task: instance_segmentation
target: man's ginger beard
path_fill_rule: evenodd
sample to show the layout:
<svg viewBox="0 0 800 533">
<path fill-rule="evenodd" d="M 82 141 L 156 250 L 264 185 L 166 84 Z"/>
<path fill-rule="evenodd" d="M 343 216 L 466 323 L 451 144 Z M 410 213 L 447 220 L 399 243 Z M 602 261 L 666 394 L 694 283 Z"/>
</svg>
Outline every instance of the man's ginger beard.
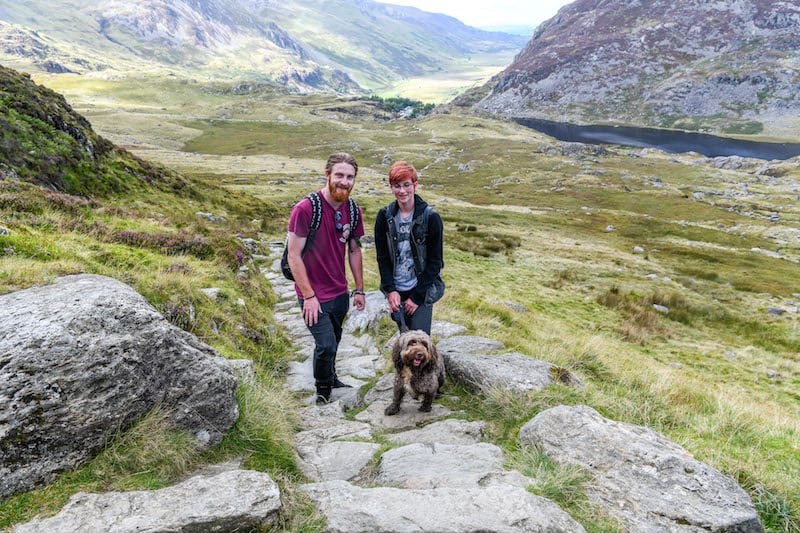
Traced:
<svg viewBox="0 0 800 533">
<path fill-rule="evenodd" d="M 345 202 L 348 198 L 350 193 L 350 189 L 344 190 L 335 186 L 330 179 L 328 183 L 328 188 L 332 198 L 336 202 L 340 203 Z"/>
</svg>

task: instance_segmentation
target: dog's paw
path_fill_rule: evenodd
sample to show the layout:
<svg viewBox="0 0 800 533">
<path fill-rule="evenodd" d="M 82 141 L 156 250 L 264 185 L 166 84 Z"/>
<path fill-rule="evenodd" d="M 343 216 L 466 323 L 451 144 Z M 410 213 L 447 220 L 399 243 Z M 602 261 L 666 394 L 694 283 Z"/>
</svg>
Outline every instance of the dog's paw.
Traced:
<svg viewBox="0 0 800 533">
<path fill-rule="evenodd" d="M 424 412 L 430 412 L 432 409 L 432 405 L 423 403 L 419 408 L 419 411 Z"/>
<path fill-rule="evenodd" d="M 384 413 L 386 416 L 390 416 L 394 415 L 398 413 L 400 409 L 399 406 L 395 405 L 390 405 L 385 409 Z"/>
</svg>

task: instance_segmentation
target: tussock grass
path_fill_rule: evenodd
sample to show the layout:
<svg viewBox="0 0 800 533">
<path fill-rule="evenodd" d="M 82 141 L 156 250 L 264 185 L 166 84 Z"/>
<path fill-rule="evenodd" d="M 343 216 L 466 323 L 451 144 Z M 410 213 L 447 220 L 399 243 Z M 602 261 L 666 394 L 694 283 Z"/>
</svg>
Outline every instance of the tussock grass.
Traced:
<svg viewBox="0 0 800 533">
<path fill-rule="evenodd" d="M 98 478 L 113 479 L 117 490 L 125 490 L 128 484 L 132 487 L 141 486 L 136 478 L 151 478 L 153 486 L 164 485 L 167 481 L 176 479 L 199 464 L 201 453 L 190 433 L 177 431 L 171 426 L 164 412 L 157 406 L 132 427 L 124 432 L 120 431 L 91 463 L 91 469 Z"/>
<path fill-rule="evenodd" d="M 294 461 L 292 441 L 297 425 L 295 415 L 296 401 L 273 377 L 240 384 L 236 394 L 241 415 L 233 429 L 227 434 L 219 448 L 213 455 L 221 455 L 227 458 L 236 457 L 243 457 L 245 467 L 268 472 L 280 472 L 284 476 L 295 478 L 300 475 Z"/>
<path fill-rule="evenodd" d="M 527 447 L 514 449 L 508 455 L 507 466 L 518 471 L 533 480 L 533 484 L 528 488 L 532 493 L 555 502 L 581 524 L 587 532 L 621 532 L 625 529 L 613 520 L 604 515 L 601 510 L 591 504 L 585 494 L 585 486 L 591 479 L 590 474 L 580 467 L 566 465 L 562 466 L 555 463 L 544 454 L 533 448 Z"/>
</svg>

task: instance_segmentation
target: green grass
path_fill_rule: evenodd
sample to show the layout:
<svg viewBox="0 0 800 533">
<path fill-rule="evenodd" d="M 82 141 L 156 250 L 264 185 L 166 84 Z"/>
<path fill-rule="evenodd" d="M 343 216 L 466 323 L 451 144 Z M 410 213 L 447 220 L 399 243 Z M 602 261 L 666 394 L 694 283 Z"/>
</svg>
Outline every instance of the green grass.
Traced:
<svg viewBox="0 0 800 533">
<path fill-rule="evenodd" d="M 355 194 L 364 211 L 368 235 L 379 207 L 391 201 L 383 158 L 410 160 L 421 172 L 420 194 L 442 214 L 445 228 L 445 280 L 449 290 L 435 310 L 436 317 L 466 325 L 469 333 L 497 339 L 507 347 L 577 373 L 586 385 L 583 389 L 557 386 L 523 398 L 472 396 L 448 381 L 448 392 L 467 418 L 489 422 L 489 439 L 505 449 L 514 467 L 536 475 L 535 492 L 553 496 L 591 531 L 616 531 L 615 526 L 584 502 L 581 473 L 560 470 L 536 454 L 521 454 L 515 441 L 518 428 L 542 410 L 559 404 L 592 406 L 611 419 L 653 427 L 698 457 L 736 480 L 750 493 L 769 532 L 798 531 L 800 432 L 797 415 L 800 385 L 798 314 L 769 315 L 768 307 L 796 307 L 800 292 L 795 260 L 800 259 L 800 208 L 789 200 L 800 175 L 796 165 L 772 164 L 777 180 L 751 170 L 719 170 L 698 157 L 626 149 L 568 150 L 537 133 L 512 124 L 451 111 L 412 121 L 386 122 L 366 114 L 361 103 L 324 96 L 259 98 L 221 93 L 210 96 L 190 86 L 164 99 L 154 128 L 153 110 L 128 82 L 103 86 L 110 103 L 104 104 L 74 80 L 69 97 L 78 110 L 86 110 L 99 132 L 123 141 L 137 154 L 180 170 L 191 184 L 177 194 L 156 190 L 86 202 L 65 195 L 52 204 L 46 195 L 5 180 L 0 200 L 9 236 L 0 237 L 0 290 L 5 292 L 80 271 L 103 273 L 129 282 L 176 324 L 188 329 L 229 357 L 255 360 L 259 384 L 238 391 L 243 418 L 221 446 L 196 461 L 217 461 L 243 454 L 246 464 L 272 473 L 293 500 L 281 523 L 286 531 L 320 531 L 319 519 L 295 489 L 300 477 L 290 455 L 291 420 L 269 413 L 292 412 L 294 399 L 278 387 L 290 354 L 286 339 L 272 322 L 273 293 L 254 267 L 244 279 L 238 276 L 238 235 L 282 241 L 291 204 L 319 185 L 325 156 L 340 149 L 351 150 L 361 163 Z M 5 526 L 44 508 L 52 512 L 85 482 L 64 474 L 56 483 L 59 493 L 26 493 L 0 505 Z M 365 253 L 366 286 L 374 290 L 379 282 L 373 252 Z M 229 222 L 214 225 L 194 216 L 199 211 L 225 215 Z M 198 288 L 220 286 L 224 297 L 212 303 Z M 197 120 L 187 121 L 179 103 L 188 102 Z M 748 196 L 724 194 L 747 184 Z M 777 224 L 764 215 L 774 211 L 782 215 Z M 782 260 L 752 249 L 780 252 Z M 667 315 L 653 310 L 655 303 L 669 308 Z M 281 422 L 276 429 L 267 424 L 269 416 Z M 234 304 L 239 297 L 246 300 L 246 310 Z M 381 345 L 393 328 L 381 332 Z"/>
</svg>

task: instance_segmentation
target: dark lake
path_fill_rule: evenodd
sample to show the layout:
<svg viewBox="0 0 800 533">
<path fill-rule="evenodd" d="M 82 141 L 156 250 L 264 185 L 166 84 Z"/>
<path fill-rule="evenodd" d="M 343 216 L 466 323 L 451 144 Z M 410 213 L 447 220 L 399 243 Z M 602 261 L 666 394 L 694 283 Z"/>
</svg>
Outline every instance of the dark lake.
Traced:
<svg viewBox="0 0 800 533">
<path fill-rule="evenodd" d="M 800 155 L 800 143 L 780 143 L 760 142 L 725 138 L 707 134 L 660 129 L 618 126 L 581 125 L 526 118 L 515 118 L 516 122 L 562 141 L 595 144 L 615 144 L 628 146 L 656 148 L 671 153 L 696 152 L 709 157 L 737 155 L 743 157 L 771 160 L 782 160 Z"/>
</svg>

